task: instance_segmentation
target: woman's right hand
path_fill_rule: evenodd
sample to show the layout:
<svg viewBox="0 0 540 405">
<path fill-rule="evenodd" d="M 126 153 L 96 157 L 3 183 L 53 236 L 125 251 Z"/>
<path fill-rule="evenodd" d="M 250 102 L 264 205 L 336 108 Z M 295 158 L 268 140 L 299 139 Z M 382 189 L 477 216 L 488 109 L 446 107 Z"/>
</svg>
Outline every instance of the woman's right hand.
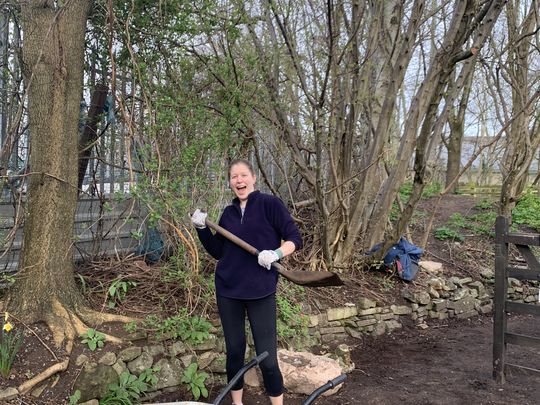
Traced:
<svg viewBox="0 0 540 405">
<path fill-rule="evenodd" d="M 201 209 L 196 209 L 194 213 L 193 213 L 191 217 L 191 221 L 194 226 L 199 229 L 203 229 L 206 228 L 205 219 L 206 221 L 207 214 L 199 210 Z"/>
</svg>

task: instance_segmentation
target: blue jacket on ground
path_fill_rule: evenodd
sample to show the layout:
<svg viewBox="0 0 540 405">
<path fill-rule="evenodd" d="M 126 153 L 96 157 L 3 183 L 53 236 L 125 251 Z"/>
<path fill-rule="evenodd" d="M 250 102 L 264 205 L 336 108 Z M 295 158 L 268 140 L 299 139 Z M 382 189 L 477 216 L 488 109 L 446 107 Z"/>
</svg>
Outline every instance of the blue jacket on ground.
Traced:
<svg viewBox="0 0 540 405">
<path fill-rule="evenodd" d="M 294 221 L 282 201 L 277 197 L 256 191 L 250 192 L 243 215 L 240 206 L 239 198 L 235 198 L 231 204 L 225 208 L 219 221 L 219 225 L 239 237 L 259 250 L 274 250 L 280 247 L 283 241 L 293 242 L 298 250 L 303 245 L 300 233 Z M 256 257 L 219 234 L 213 234 L 208 227 L 203 229 L 197 229 L 198 235 L 204 247 L 218 262 L 216 269 L 215 279 L 216 293 L 221 296 L 236 299 L 256 299 L 265 297 L 275 292 L 278 278 L 278 273 L 273 267 L 269 270 L 259 265 Z"/>
</svg>

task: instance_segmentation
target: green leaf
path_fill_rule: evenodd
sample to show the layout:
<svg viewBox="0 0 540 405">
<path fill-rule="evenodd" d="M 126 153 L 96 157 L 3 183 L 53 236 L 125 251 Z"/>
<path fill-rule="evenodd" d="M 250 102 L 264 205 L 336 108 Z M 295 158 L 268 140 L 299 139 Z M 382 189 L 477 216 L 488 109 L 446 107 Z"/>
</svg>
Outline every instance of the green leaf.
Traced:
<svg viewBox="0 0 540 405">
<path fill-rule="evenodd" d="M 192 392 L 194 396 L 194 399 L 197 400 L 200 398 L 201 391 L 199 387 L 197 386 L 193 386 Z"/>
</svg>

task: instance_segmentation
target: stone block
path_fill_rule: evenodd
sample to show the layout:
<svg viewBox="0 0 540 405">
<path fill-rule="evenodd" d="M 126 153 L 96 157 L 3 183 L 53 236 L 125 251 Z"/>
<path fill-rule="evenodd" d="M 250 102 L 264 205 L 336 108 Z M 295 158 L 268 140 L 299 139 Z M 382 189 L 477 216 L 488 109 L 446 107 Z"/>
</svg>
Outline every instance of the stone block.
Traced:
<svg viewBox="0 0 540 405">
<path fill-rule="evenodd" d="M 418 264 L 421 269 L 429 273 L 435 274 L 439 274 L 443 271 L 443 267 L 442 263 L 431 261 L 419 261 Z"/>
<path fill-rule="evenodd" d="M 478 314 L 478 312 L 474 310 L 469 311 L 460 313 L 457 313 L 456 316 L 459 319 L 465 319 L 477 316 Z"/>
<path fill-rule="evenodd" d="M 433 305 L 433 309 L 438 312 L 448 307 L 448 301 L 444 299 L 438 298 L 440 299 L 435 299 L 432 301 Z"/>
<path fill-rule="evenodd" d="M 381 308 L 368 308 L 370 309 L 360 310 L 359 310 L 357 315 L 360 317 L 368 315 L 371 315 L 376 314 L 381 312 Z"/>
<path fill-rule="evenodd" d="M 310 315 L 309 318 L 309 322 L 308 326 L 311 327 L 315 327 L 319 325 L 319 315 Z"/>
<path fill-rule="evenodd" d="M 402 328 L 402 324 L 399 321 L 395 320 L 389 320 L 385 322 L 387 332 L 390 332 L 396 329 L 398 329 Z"/>
<path fill-rule="evenodd" d="M 398 315 L 406 315 L 411 314 L 413 310 L 412 309 L 410 306 L 403 305 L 399 306 L 395 305 L 391 305 L 390 308 L 393 314 Z"/>
<path fill-rule="evenodd" d="M 461 299 L 456 301 L 449 301 L 448 304 L 448 308 L 454 310 L 455 314 L 460 314 L 469 312 L 474 310 L 476 301 L 474 298 L 468 295 Z"/>
<path fill-rule="evenodd" d="M 376 302 L 365 297 L 361 297 L 358 301 L 357 304 L 358 308 L 362 309 L 362 310 L 376 307 L 377 303 Z"/>
<path fill-rule="evenodd" d="M 338 326 L 340 327 L 335 327 L 321 328 L 320 331 L 321 335 L 325 335 L 332 334 L 332 335 L 336 334 L 345 333 L 345 328 L 342 326 Z"/>
<path fill-rule="evenodd" d="M 370 318 L 362 320 L 357 321 L 356 324 L 357 327 L 365 327 L 371 325 L 373 325 L 377 323 L 377 321 L 374 317 L 370 317 Z"/>
</svg>

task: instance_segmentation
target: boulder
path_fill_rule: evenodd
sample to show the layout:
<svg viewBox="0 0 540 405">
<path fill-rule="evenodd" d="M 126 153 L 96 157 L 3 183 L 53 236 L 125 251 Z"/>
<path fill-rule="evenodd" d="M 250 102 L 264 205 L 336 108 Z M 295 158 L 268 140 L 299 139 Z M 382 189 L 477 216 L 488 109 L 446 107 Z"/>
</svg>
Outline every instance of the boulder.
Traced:
<svg viewBox="0 0 540 405">
<path fill-rule="evenodd" d="M 81 393 L 80 402 L 84 402 L 96 398 L 103 398 L 108 392 L 108 385 L 117 383 L 119 379 L 118 375 L 112 367 L 104 364 L 86 363 L 74 384 L 73 389 L 73 393 L 78 389 Z"/>
<path fill-rule="evenodd" d="M 439 274 L 443 272 L 443 267 L 442 263 L 431 261 L 419 261 L 418 266 L 422 269 L 432 274 Z"/>
<path fill-rule="evenodd" d="M 285 387 L 291 393 L 307 395 L 324 384 L 342 374 L 343 370 L 338 361 L 324 356 L 316 355 L 306 352 L 294 352 L 282 349 L 278 351 L 278 359 L 281 371 L 283 376 Z M 341 386 L 328 391 L 324 395 L 329 395 L 333 394 L 339 390 Z"/>
</svg>

